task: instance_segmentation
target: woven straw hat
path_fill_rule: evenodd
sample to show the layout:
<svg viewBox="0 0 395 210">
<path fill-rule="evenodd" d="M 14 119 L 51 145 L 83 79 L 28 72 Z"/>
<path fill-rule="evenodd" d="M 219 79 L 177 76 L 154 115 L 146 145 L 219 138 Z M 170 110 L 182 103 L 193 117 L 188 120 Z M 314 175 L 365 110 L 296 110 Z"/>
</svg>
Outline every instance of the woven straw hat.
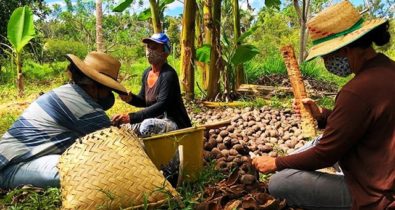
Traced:
<svg viewBox="0 0 395 210">
<path fill-rule="evenodd" d="M 120 94 L 127 94 L 126 88 L 117 81 L 119 71 L 121 65 L 119 61 L 111 56 L 104 53 L 94 51 L 88 54 L 83 61 L 76 56 L 71 54 L 67 54 L 66 57 L 69 61 L 76 65 L 85 75 L 99 83 L 114 90 L 116 92 Z"/>
<path fill-rule="evenodd" d="M 307 61 L 314 59 L 316 57 L 328 54 L 337 50 L 356 40 L 375 28 L 386 22 L 386 19 L 375 19 L 367 21 L 363 20 L 360 14 L 349 1 L 345 0 L 326 9 L 321 12 L 315 17 L 308 21 L 307 25 L 311 40 L 312 38 L 313 45 L 306 60 Z"/>
<path fill-rule="evenodd" d="M 145 152 L 144 149 L 136 135 L 124 128 L 111 127 L 106 129 L 100 130 L 79 139 L 68 149 L 62 155 L 58 165 L 60 177 L 61 185 L 62 209 L 81 209 L 85 210 L 102 208 L 107 209 L 118 209 L 127 207 L 127 209 L 143 208 L 145 206 L 152 208 L 162 204 L 169 199 L 173 198 L 179 201 L 179 195 L 152 162 Z"/>
</svg>

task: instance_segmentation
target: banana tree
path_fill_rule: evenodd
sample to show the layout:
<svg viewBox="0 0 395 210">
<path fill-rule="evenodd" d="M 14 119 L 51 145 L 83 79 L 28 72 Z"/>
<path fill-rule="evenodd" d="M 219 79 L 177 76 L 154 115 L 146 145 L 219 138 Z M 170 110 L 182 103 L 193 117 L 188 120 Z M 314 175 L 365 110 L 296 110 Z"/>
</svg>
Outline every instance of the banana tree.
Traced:
<svg viewBox="0 0 395 210">
<path fill-rule="evenodd" d="M 35 32 L 33 20 L 33 14 L 30 8 L 26 6 L 20 7 L 14 10 L 12 14 L 8 23 L 7 30 L 7 37 L 12 46 L 16 64 L 17 68 L 17 85 L 19 92 L 19 96 L 23 96 L 24 89 L 22 69 L 22 57 L 21 59 L 23 48 L 24 46 L 29 43 L 30 40 L 35 37 Z"/>
<path fill-rule="evenodd" d="M 203 75 L 203 81 L 205 81 L 204 87 L 207 91 L 206 100 L 213 100 L 218 94 L 220 89 L 219 84 L 220 71 L 222 68 L 221 64 L 222 64 L 220 56 L 221 52 L 221 47 L 219 42 L 219 38 L 221 18 L 221 0 L 207 0 L 203 1 L 204 33 L 204 42 L 203 49 L 208 49 L 207 46 L 214 46 L 209 48 L 210 49 L 209 58 L 210 56 L 209 62 L 206 62 L 205 69 Z"/>
<path fill-rule="evenodd" d="M 238 45 L 240 44 L 236 42 L 239 38 L 241 33 L 240 30 L 240 16 L 239 5 L 238 0 L 232 0 L 233 14 L 233 22 L 234 34 L 233 36 L 236 44 Z M 243 66 L 239 65 L 237 66 L 236 67 L 236 85 L 237 87 L 244 83 L 245 77 L 244 73 Z"/>
<path fill-rule="evenodd" d="M 181 73 L 182 85 L 185 92 L 187 100 L 192 100 L 194 97 L 194 65 L 195 49 L 194 45 L 195 31 L 194 32 L 195 26 L 196 2 L 195 0 L 184 0 L 184 10 L 182 23 L 181 48 L 181 61 L 180 65 L 181 69 Z"/>
<path fill-rule="evenodd" d="M 224 72 L 222 76 L 222 84 L 223 82 L 225 100 L 229 100 L 229 96 L 234 92 L 236 85 L 235 79 L 236 75 L 236 67 L 244 63 L 249 61 L 257 55 L 259 51 L 255 46 L 245 43 L 245 39 L 251 35 L 259 26 L 254 26 L 244 33 L 236 40 L 233 41 L 228 39 L 227 35 L 223 32 L 221 37 L 222 53 L 221 57 L 224 64 Z M 212 52 L 211 45 L 206 44 L 196 50 L 196 59 L 201 62 L 210 63 L 211 57 L 210 53 Z"/>
<path fill-rule="evenodd" d="M 138 19 L 142 21 L 147 20 L 152 17 L 152 23 L 154 31 L 154 33 L 158 33 L 162 32 L 161 17 L 163 20 L 164 12 L 164 11 L 168 5 L 174 2 L 176 0 L 149 0 L 150 4 L 150 8 L 148 8 L 144 10 L 139 14 Z M 122 12 L 133 3 L 133 0 L 124 0 L 116 6 L 113 10 L 115 12 Z"/>
</svg>

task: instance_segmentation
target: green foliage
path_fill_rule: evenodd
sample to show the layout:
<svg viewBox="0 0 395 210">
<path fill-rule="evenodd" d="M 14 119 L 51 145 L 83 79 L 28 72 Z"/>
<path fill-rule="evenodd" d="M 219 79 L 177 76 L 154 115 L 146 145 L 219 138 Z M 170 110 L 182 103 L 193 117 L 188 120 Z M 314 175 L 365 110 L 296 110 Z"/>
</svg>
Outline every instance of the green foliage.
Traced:
<svg viewBox="0 0 395 210">
<path fill-rule="evenodd" d="M 19 112 L 17 113 L 7 111 L 9 112 L 5 113 L 0 113 L 0 135 L 2 136 L 11 126 L 16 120 L 19 114 Z"/>
<path fill-rule="evenodd" d="M 200 62 L 207 63 L 211 62 L 210 61 L 211 49 L 211 45 L 207 44 L 203 44 L 200 48 L 196 49 L 196 60 Z"/>
<path fill-rule="evenodd" d="M 140 21 L 145 21 L 151 18 L 151 10 L 152 9 L 148 8 L 144 10 L 140 13 L 139 12 L 138 19 Z"/>
<path fill-rule="evenodd" d="M 280 0 L 265 0 L 265 5 L 268 7 L 273 7 L 278 9 L 280 8 L 280 4 L 281 4 Z"/>
<path fill-rule="evenodd" d="M 51 39 L 47 40 L 44 46 L 45 61 L 49 62 L 58 61 L 65 61 L 66 59 L 65 55 L 68 54 L 73 54 L 81 58 L 84 58 L 88 52 L 87 46 L 83 44 L 83 43 L 75 41 L 60 40 L 54 39 Z"/>
<path fill-rule="evenodd" d="M 246 62 L 250 60 L 256 56 L 259 52 L 257 48 L 255 46 L 245 44 L 247 45 L 239 45 L 236 49 L 235 53 L 234 54 L 231 58 L 231 62 L 235 65 L 241 64 Z"/>
<path fill-rule="evenodd" d="M 55 78 L 59 79 L 64 82 L 68 80 L 65 74 L 65 70 L 69 62 L 55 62 L 51 63 L 39 64 L 31 60 L 27 60 L 24 66 L 24 70 L 27 80 L 29 80 L 33 82 L 43 82 L 45 83 L 48 79 L 49 78 Z"/>
<path fill-rule="evenodd" d="M 143 46 L 134 46 L 122 45 L 118 45 L 113 48 L 112 47 L 110 54 L 115 57 L 121 61 L 122 61 L 123 66 L 126 63 L 131 62 L 135 62 L 137 58 L 138 59 L 141 58 L 145 58 L 145 51 Z"/>
<path fill-rule="evenodd" d="M 33 21 L 33 14 L 29 7 L 25 6 L 26 7 L 20 7 L 15 10 L 12 14 L 8 23 L 7 32 L 7 37 L 17 53 L 20 53 L 22 49 L 35 35 L 35 31 Z"/>
<path fill-rule="evenodd" d="M 55 188 L 50 188 L 44 191 L 40 189 L 34 187 L 30 188 L 22 187 L 24 188 L 19 188 L 11 191 L 3 197 L 0 201 L 0 206 L 3 209 L 17 210 L 32 209 L 38 209 L 47 210 L 56 209 L 60 208 L 61 204 L 61 200 L 60 193 L 59 189 Z"/>
<path fill-rule="evenodd" d="M 319 106 L 329 109 L 333 109 L 334 105 L 335 105 L 335 101 L 334 97 L 328 97 L 324 96 L 324 97 L 318 99 L 317 101 Z"/>
<path fill-rule="evenodd" d="M 6 35 L 7 31 L 7 23 L 11 15 L 11 14 L 16 8 L 21 7 L 27 5 L 31 8 L 32 8 L 33 12 L 39 20 L 43 18 L 44 18 L 47 13 L 48 12 L 46 6 L 45 8 L 44 0 L 1 0 L 0 3 L 0 43 L 3 43 L 7 40 L 3 39 L 8 36 Z M 1 55 L 1 51 L 0 49 L 0 53 Z"/>
<path fill-rule="evenodd" d="M 113 9 L 114 12 L 122 12 L 133 3 L 133 0 L 126 0 L 122 2 L 121 2 L 114 8 Z"/>
<path fill-rule="evenodd" d="M 244 40 L 250 36 L 261 26 L 258 25 L 256 25 L 252 27 L 242 34 L 239 36 L 241 37 L 239 37 L 237 42 L 239 43 L 244 42 Z"/>
<path fill-rule="evenodd" d="M 279 55 L 274 55 L 262 58 L 261 56 L 252 60 L 251 61 L 244 64 L 246 77 L 249 83 L 253 83 L 257 80 L 264 75 L 281 74 L 286 74 L 286 68 L 284 63 L 280 55 L 278 54 Z"/>
</svg>

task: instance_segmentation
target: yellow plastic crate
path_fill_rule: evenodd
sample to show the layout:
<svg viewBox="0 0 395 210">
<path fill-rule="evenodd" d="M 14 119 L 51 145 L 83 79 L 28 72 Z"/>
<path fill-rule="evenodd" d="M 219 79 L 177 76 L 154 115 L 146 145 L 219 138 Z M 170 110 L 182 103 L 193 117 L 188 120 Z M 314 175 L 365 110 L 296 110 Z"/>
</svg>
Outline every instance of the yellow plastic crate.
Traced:
<svg viewBox="0 0 395 210">
<path fill-rule="evenodd" d="M 200 171 L 202 170 L 203 166 L 203 139 L 205 127 L 191 127 L 170 132 L 163 134 L 157 135 L 143 139 L 146 149 L 147 154 L 158 168 L 162 165 L 166 165 L 170 161 L 179 145 L 183 145 L 184 160 L 183 171 L 183 178 L 191 181 L 196 180 Z"/>
</svg>

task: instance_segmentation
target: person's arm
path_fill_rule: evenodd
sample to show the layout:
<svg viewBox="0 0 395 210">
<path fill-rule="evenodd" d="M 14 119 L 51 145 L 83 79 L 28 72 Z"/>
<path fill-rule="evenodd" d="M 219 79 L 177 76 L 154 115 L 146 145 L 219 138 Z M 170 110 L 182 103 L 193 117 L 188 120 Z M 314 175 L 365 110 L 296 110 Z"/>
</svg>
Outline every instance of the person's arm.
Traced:
<svg viewBox="0 0 395 210">
<path fill-rule="evenodd" d="M 161 115 L 165 112 L 166 108 L 167 107 L 171 106 L 171 102 L 172 102 L 174 97 L 175 85 L 178 81 L 178 77 L 174 71 L 167 71 L 169 72 L 165 72 L 165 73 L 161 79 L 160 83 L 158 88 L 159 92 L 157 98 L 157 102 L 154 104 L 144 109 L 134 113 L 130 113 L 129 115 L 130 119 L 130 123 L 138 123 L 144 120 L 144 119 L 157 117 Z"/>
<path fill-rule="evenodd" d="M 320 108 L 322 109 L 322 113 L 320 118 L 317 119 L 317 124 L 319 129 L 325 129 L 325 128 L 327 124 L 327 120 L 329 116 L 332 112 L 333 111 L 325 108 Z"/>
<path fill-rule="evenodd" d="M 337 98 L 335 107 L 328 119 L 326 127 L 323 136 L 318 144 L 314 147 L 303 152 L 283 157 L 276 158 L 275 163 L 277 170 L 281 170 L 286 168 L 290 168 L 304 170 L 314 170 L 330 166 L 332 165 L 346 155 L 346 153 L 352 149 L 364 135 L 366 130 L 372 121 L 371 111 L 369 105 L 354 93 L 346 90 L 340 93 Z"/>
<path fill-rule="evenodd" d="M 146 80 L 149 71 L 151 70 L 149 69 L 147 69 L 144 73 L 142 77 L 141 83 L 142 85 L 140 91 L 138 95 L 136 95 L 132 93 L 130 94 L 132 95 L 131 100 L 127 103 L 129 104 L 138 107 L 146 107 L 145 94 L 145 87 L 147 79 Z"/>
</svg>

